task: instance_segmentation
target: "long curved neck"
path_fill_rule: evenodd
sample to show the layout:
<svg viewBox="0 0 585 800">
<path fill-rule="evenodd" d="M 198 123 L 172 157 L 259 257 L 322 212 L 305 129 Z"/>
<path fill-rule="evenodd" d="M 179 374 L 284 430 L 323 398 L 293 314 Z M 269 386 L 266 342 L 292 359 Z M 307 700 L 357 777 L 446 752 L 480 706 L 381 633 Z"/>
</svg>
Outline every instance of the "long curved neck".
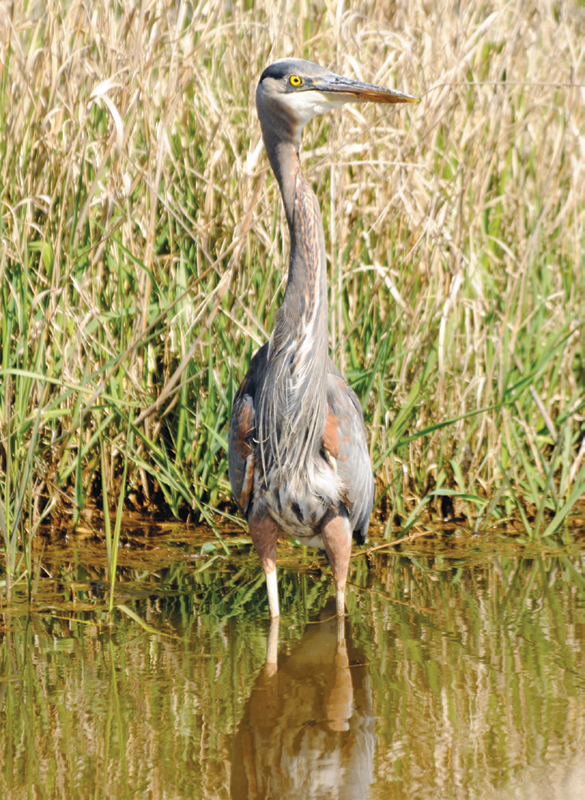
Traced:
<svg viewBox="0 0 585 800">
<path fill-rule="evenodd" d="M 273 135 L 274 126 L 263 126 L 264 139 L 270 162 L 280 186 L 290 232 L 291 242 L 288 282 L 282 306 L 278 309 L 268 347 L 266 385 L 269 389 L 264 393 L 257 409 L 263 467 L 277 483 L 287 481 L 291 476 L 306 475 L 307 464 L 312 464 L 322 444 L 327 414 L 328 324 L 326 262 L 323 229 L 317 198 L 302 174 L 298 151 L 298 136 Z"/>
<path fill-rule="evenodd" d="M 307 368 L 312 363 L 326 359 L 328 348 L 327 278 L 325 249 L 322 219 L 317 199 L 301 170 L 297 142 L 289 138 L 279 139 L 270 139 L 265 143 L 270 162 L 280 187 L 291 239 L 288 281 L 283 303 L 277 315 L 274 329 L 271 339 L 271 353 L 276 354 L 294 341 L 297 348 L 297 362 L 304 361 Z M 321 370 L 310 370 L 318 375 L 321 385 L 323 376 Z"/>
</svg>

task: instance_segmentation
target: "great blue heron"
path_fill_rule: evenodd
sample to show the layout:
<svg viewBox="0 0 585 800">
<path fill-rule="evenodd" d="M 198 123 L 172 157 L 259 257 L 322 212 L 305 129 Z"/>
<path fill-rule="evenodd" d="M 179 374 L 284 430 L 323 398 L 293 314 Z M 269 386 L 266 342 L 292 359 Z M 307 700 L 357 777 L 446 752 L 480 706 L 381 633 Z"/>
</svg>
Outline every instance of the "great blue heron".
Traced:
<svg viewBox="0 0 585 800">
<path fill-rule="evenodd" d="M 317 199 L 301 170 L 299 148 L 302 127 L 314 117 L 349 102 L 367 101 L 385 103 L 417 102 L 410 95 L 337 75 L 312 62 L 296 59 L 280 59 L 265 69 L 256 90 L 256 104 L 267 155 L 280 187 L 291 239 L 288 283 L 269 341 L 256 353 L 234 402 L 229 434 L 229 476 L 236 503 L 247 518 L 252 539 L 266 575 L 270 616 L 279 617 L 276 559 L 277 536 L 280 531 L 305 544 L 326 550 L 335 582 L 337 615 L 344 615 L 346 582 L 353 537 L 360 544 L 365 541 L 375 493 L 362 412 L 358 399 L 328 355 L 328 314 L 326 260 L 323 227 Z"/>
</svg>

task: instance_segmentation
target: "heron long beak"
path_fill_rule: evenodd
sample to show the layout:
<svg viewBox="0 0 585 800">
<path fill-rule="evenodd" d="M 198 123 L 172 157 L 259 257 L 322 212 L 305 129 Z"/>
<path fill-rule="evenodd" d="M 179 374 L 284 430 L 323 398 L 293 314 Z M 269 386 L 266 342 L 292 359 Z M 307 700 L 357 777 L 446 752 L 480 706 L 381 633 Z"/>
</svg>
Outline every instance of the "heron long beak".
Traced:
<svg viewBox="0 0 585 800">
<path fill-rule="evenodd" d="M 307 86 L 307 90 L 316 90 L 331 95 L 330 99 L 336 101 L 367 101 L 381 103 L 419 103 L 419 99 L 405 93 L 373 84 L 343 77 L 332 73 L 315 79 Z"/>
</svg>

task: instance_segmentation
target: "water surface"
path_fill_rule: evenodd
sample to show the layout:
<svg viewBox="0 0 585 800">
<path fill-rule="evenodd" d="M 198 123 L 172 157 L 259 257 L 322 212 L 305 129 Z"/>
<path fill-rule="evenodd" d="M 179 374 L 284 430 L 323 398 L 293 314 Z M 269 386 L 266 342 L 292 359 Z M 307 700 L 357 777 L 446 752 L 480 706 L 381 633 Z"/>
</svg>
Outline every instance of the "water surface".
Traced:
<svg viewBox="0 0 585 800">
<path fill-rule="evenodd" d="M 364 557 L 354 560 L 347 621 L 340 625 L 331 615 L 331 579 L 322 561 L 284 547 L 281 577 L 282 616 L 278 633 L 277 664 L 266 662 L 270 631 L 262 575 L 248 545 L 238 544 L 229 558 L 188 536 L 173 532 L 157 536 L 128 535 L 121 557 L 118 604 L 111 623 L 105 608 L 106 592 L 103 545 L 92 541 L 47 548 L 31 604 L 18 586 L 11 603 L 0 606 L 0 795 L 4 798 L 384 798 L 558 798 L 574 800 L 585 798 L 585 551 L 577 546 L 530 550 L 512 542 L 452 538 L 416 543 L 399 553 L 378 553 L 369 569 Z"/>
</svg>

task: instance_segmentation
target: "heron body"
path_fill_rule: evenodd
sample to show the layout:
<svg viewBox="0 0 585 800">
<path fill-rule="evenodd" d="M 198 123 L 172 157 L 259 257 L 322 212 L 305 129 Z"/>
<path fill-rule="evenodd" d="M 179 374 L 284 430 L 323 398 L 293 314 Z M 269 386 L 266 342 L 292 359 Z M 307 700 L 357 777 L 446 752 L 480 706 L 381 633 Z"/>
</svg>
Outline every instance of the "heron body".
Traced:
<svg viewBox="0 0 585 800">
<path fill-rule="evenodd" d="M 374 485 L 362 412 L 358 399 L 328 355 L 328 314 L 326 261 L 323 228 L 318 201 L 300 167 L 299 146 L 302 127 L 313 117 L 351 101 L 410 102 L 416 100 L 408 95 L 336 75 L 311 62 L 287 58 L 270 65 L 261 76 L 255 97 L 266 150 L 281 191 L 291 239 L 288 281 L 282 305 L 277 311 L 271 339 L 254 355 L 250 368 L 235 398 L 229 434 L 229 478 L 237 504 L 249 523 L 250 534 L 266 574 L 270 616 L 279 616 L 276 570 L 276 543 L 279 532 L 326 551 L 336 586 L 337 614 L 344 614 L 346 580 L 353 537 L 359 543 L 365 542 L 373 501 Z"/>
</svg>

